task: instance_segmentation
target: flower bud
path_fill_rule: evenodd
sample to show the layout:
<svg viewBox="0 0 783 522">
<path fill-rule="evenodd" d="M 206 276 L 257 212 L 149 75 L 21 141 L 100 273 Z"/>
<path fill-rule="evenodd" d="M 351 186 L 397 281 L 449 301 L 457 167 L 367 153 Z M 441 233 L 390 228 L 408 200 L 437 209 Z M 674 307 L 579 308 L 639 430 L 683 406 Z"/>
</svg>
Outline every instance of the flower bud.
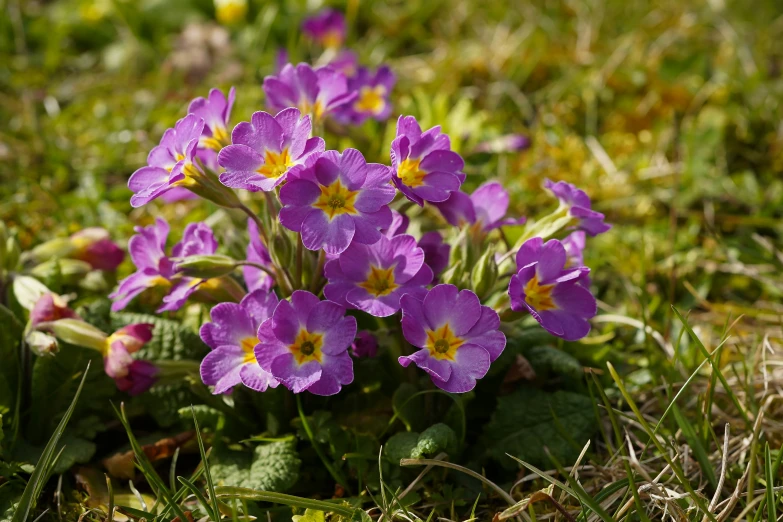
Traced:
<svg viewBox="0 0 783 522">
<path fill-rule="evenodd" d="M 209 303 L 232 302 L 239 302 L 246 294 L 245 290 L 231 277 L 224 276 L 217 278 L 211 278 L 204 281 L 199 285 L 193 296 L 197 301 Z"/>
<path fill-rule="evenodd" d="M 34 354 L 40 357 L 56 355 L 59 350 L 57 339 L 51 335 L 41 331 L 34 330 L 29 332 L 25 339 L 27 345 Z"/>
<path fill-rule="evenodd" d="M 59 339 L 68 343 L 94 349 L 103 352 L 106 344 L 107 336 L 104 332 L 86 322 L 78 319 L 66 318 L 47 323 L 43 323 L 38 326 L 52 332 Z"/>
<path fill-rule="evenodd" d="M 230 274 L 237 266 L 237 261 L 230 257 L 222 255 L 213 254 L 211 255 L 195 255 L 182 258 L 175 263 L 176 270 L 186 276 L 204 279 L 219 277 Z"/>
<path fill-rule="evenodd" d="M 78 232 L 70 236 L 69 240 L 74 251 L 68 256 L 89 263 L 93 269 L 108 271 L 113 271 L 121 264 L 125 256 L 124 251 L 119 248 L 115 243 L 111 241 L 108 231 L 99 227 L 89 227 Z"/>
<path fill-rule="evenodd" d="M 47 294 L 51 294 L 51 291 L 43 284 L 33 277 L 22 275 L 16 275 L 13 281 L 13 293 L 18 303 L 25 309 L 32 311 L 39 299 Z"/>
<path fill-rule="evenodd" d="M 451 284 L 462 288 L 462 282 L 464 274 L 465 275 L 462 262 L 463 261 L 459 260 L 443 272 L 440 277 L 440 282 L 446 284 Z"/>
<path fill-rule="evenodd" d="M 51 293 L 46 293 L 37 300 L 30 313 L 30 322 L 31 326 L 35 326 L 41 323 L 46 323 L 55 321 L 66 318 L 76 319 L 80 319 L 76 313 L 67 306 L 67 301 L 57 294 Z"/>
<path fill-rule="evenodd" d="M 66 283 L 74 283 L 80 279 L 92 270 L 92 266 L 88 262 L 71 259 L 52 259 L 52 260 L 42 263 L 34 267 L 30 271 L 31 274 L 41 279 L 48 280 L 59 278 Z"/>
<path fill-rule="evenodd" d="M 37 245 L 25 255 L 25 260 L 34 263 L 39 263 L 45 261 L 67 257 L 74 252 L 75 249 L 69 238 L 56 238 Z"/>
<path fill-rule="evenodd" d="M 364 357 L 371 358 L 377 356 L 378 344 L 377 339 L 371 332 L 364 330 L 358 332 L 354 341 L 351 345 L 351 352 L 355 357 L 360 358 Z"/>
<path fill-rule="evenodd" d="M 471 281 L 473 289 L 480 299 L 486 298 L 493 288 L 498 278 L 498 267 L 495 258 L 493 248 L 488 248 L 480 258 L 471 271 Z"/>
</svg>

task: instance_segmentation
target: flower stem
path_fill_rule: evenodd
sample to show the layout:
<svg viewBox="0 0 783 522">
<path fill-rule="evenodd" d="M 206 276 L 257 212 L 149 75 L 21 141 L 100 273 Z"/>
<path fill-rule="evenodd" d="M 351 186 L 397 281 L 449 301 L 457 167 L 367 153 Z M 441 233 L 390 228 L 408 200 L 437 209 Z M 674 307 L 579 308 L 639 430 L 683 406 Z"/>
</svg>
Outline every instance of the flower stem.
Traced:
<svg viewBox="0 0 783 522">
<path fill-rule="evenodd" d="M 323 453 L 314 438 L 314 436 L 308 422 L 303 409 L 300 395 L 296 394 L 296 399 L 298 412 L 305 431 L 311 443 L 317 454 L 333 478 L 337 483 L 345 488 L 349 495 L 351 495 L 350 487 L 340 471 L 336 468 L 332 464 Z"/>
<path fill-rule="evenodd" d="M 321 250 L 319 253 L 316 270 L 314 272 L 310 290 L 312 294 L 318 295 L 320 289 L 320 285 L 323 277 L 323 271 L 326 260 L 326 256 L 325 251 Z"/>
<path fill-rule="evenodd" d="M 263 223 L 259 217 L 250 209 L 245 205 L 241 204 L 238 208 L 250 217 L 256 224 L 264 244 L 264 246 L 268 248 L 268 238 L 265 227 Z"/>
<path fill-rule="evenodd" d="M 300 233 L 298 239 L 297 244 L 295 264 L 295 275 L 294 282 L 297 287 L 298 288 L 302 287 L 303 282 L 302 281 L 303 250 L 303 244 Z"/>
</svg>

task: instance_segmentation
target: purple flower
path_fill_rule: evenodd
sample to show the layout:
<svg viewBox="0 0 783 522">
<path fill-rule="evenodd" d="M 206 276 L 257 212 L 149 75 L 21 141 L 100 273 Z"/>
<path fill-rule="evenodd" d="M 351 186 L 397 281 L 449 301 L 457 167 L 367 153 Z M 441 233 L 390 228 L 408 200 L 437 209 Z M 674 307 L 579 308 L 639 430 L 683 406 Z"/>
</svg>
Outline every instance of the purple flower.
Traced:
<svg viewBox="0 0 783 522">
<path fill-rule="evenodd" d="M 355 52 L 348 50 L 341 50 L 334 58 L 329 61 L 329 67 L 342 73 L 349 79 L 356 74 L 358 67 L 358 58 Z"/>
<path fill-rule="evenodd" d="M 391 208 L 392 219 L 391 224 L 387 227 L 380 230 L 382 234 L 389 238 L 393 237 L 393 236 L 405 233 L 409 225 L 410 220 L 407 215 L 401 214 L 397 211 Z"/>
<path fill-rule="evenodd" d="M 276 75 L 280 73 L 284 67 L 289 61 L 289 55 L 287 49 L 283 48 L 279 48 L 275 55 L 275 62 L 274 72 Z"/>
<path fill-rule="evenodd" d="M 301 233 L 304 246 L 311 250 L 323 249 L 328 254 L 341 254 L 353 241 L 363 244 L 374 244 L 381 236 L 379 229 L 390 226 L 392 216 L 388 206 L 396 192 L 389 182 L 391 173 L 387 166 L 372 163 L 368 164 L 358 150 L 347 149 L 341 154 L 335 151 L 328 151 L 322 154 L 313 165 L 297 172 L 297 179 L 291 180 L 280 190 L 280 200 L 283 205 L 279 217 L 281 224 L 292 231 Z"/>
<path fill-rule="evenodd" d="M 574 228 L 586 231 L 590 236 L 595 236 L 609 230 L 612 226 L 604 222 L 604 214 L 591 210 L 591 203 L 590 199 L 585 192 L 577 188 L 572 184 L 562 181 L 555 183 L 547 179 L 544 183 L 545 188 L 549 189 L 559 201 L 561 206 L 567 208 L 570 216 L 575 219 Z"/>
<path fill-rule="evenodd" d="M 252 219 L 248 219 L 247 225 L 249 238 L 249 241 L 246 252 L 246 260 L 264 266 L 272 267 L 272 261 L 268 251 L 262 243 L 257 225 Z M 259 289 L 269 291 L 275 284 L 274 279 L 265 271 L 255 267 L 246 265 L 242 267 L 243 275 L 247 287 L 250 292 Z"/>
<path fill-rule="evenodd" d="M 174 187 L 169 190 L 163 193 L 160 197 L 161 201 L 168 203 L 174 203 L 179 201 L 183 201 L 197 199 L 198 195 L 183 187 Z"/>
<path fill-rule="evenodd" d="M 392 108 L 390 100 L 390 94 L 397 80 L 391 69 L 386 66 L 381 66 L 373 76 L 366 67 L 360 67 L 355 76 L 348 80 L 348 90 L 358 93 L 357 98 L 351 103 L 342 106 L 337 115 L 338 121 L 359 125 L 369 118 L 381 121 L 388 119 Z"/>
<path fill-rule="evenodd" d="M 582 266 L 584 265 L 583 256 L 583 252 L 586 246 L 586 235 L 584 231 L 575 231 L 561 241 L 566 251 L 566 259 L 565 268 L 570 268 Z"/>
<path fill-rule="evenodd" d="M 200 373 L 205 385 L 214 386 L 214 394 L 226 393 L 240 383 L 254 390 L 263 392 L 270 387 L 275 388 L 279 384 L 270 374 L 262 369 L 256 361 L 254 349 L 258 341 L 256 334 L 259 326 L 271 316 L 279 302 L 277 296 L 273 293 L 262 290 L 257 290 L 244 297 L 240 303 L 221 303 L 212 308 L 211 315 L 212 322 L 204 324 L 200 330 L 201 339 L 213 349 L 202 361 Z"/>
<path fill-rule="evenodd" d="M 327 8 L 312 16 L 305 19 L 302 24 L 302 30 L 305 35 L 315 41 L 327 48 L 338 48 L 342 46 L 346 36 L 346 23 L 343 14 L 336 10 Z"/>
<path fill-rule="evenodd" d="M 345 74 L 329 67 L 325 67 L 314 70 L 309 64 L 301 63 L 295 66 L 287 63 L 277 76 L 266 76 L 263 83 L 263 89 L 266 95 L 268 107 L 279 111 L 291 107 L 296 107 L 304 114 L 310 115 L 314 122 L 319 122 L 326 115 L 334 112 L 341 106 L 354 100 L 357 96 L 357 92 L 349 91 Z"/>
<path fill-rule="evenodd" d="M 175 187 L 188 186 L 189 178 L 198 176 L 197 172 L 199 168 L 194 162 L 196 148 L 204 127 L 204 120 L 194 114 L 190 114 L 177 122 L 173 129 L 169 129 L 164 133 L 159 145 L 153 148 L 147 158 L 148 165 L 137 170 L 132 174 L 128 182 L 128 187 L 135 193 L 131 198 L 131 205 L 135 208 L 143 205 L 155 199 Z"/>
<path fill-rule="evenodd" d="M 476 381 L 486 374 L 491 363 L 498 358 L 506 344 L 505 335 L 499 331 L 500 322 L 497 312 L 486 306 L 482 306 L 476 294 L 469 290 L 459 291 L 456 286 L 443 284 L 433 287 L 422 301 L 411 295 L 404 295 L 401 301 L 403 313 L 402 323 L 403 333 L 407 341 L 421 349 L 411 355 L 399 357 L 399 362 L 404 366 L 414 363 L 429 374 L 434 384 L 445 391 L 459 393 L 470 391 L 475 387 Z"/>
<path fill-rule="evenodd" d="M 137 271 L 121 281 L 116 291 L 108 296 L 113 300 L 112 311 L 122 310 L 135 297 L 146 289 L 156 286 L 171 287 L 169 293 L 163 299 L 163 304 L 157 312 L 179 309 L 205 280 L 177 275 L 174 263 L 170 257 L 166 255 L 166 243 L 169 232 L 169 224 L 159 217 L 155 224 L 147 227 L 135 227 L 136 234 L 129 242 L 128 249 Z M 218 246 L 210 228 L 204 223 L 191 223 L 186 227 L 182 239 L 172 250 L 172 257 L 182 257 L 201 254 L 213 254 Z"/>
<path fill-rule="evenodd" d="M 348 351 L 357 331 L 356 320 L 352 317 L 344 317 L 345 309 L 332 301 L 321 301 L 314 295 L 306 291 L 294 291 L 289 301 L 281 301 L 275 310 L 272 317 L 263 323 L 258 331 L 259 344 L 255 347 L 255 354 L 259 365 L 296 394 L 306 390 L 317 395 L 333 395 L 339 392 L 342 386 L 353 382 L 353 364 Z"/>
<path fill-rule="evenodd" d="M 504 218 L 509 204 L 509 194 L 499 182 L 487 182 L 478 187 L 471 196 L 459 191 L 452 192 L 446 201 L 434 204 L 449 223 L 460 227 L 466 224 L 472 224 L 487 232 L 506 225 L 519 225 L 525 222 L 527 218 Z"/>
<path fill-rule="evenodd" d="M 170 281 L 174 274 L 173 262 L 168 258 L 165 252 L 167 238 L 170 230 L 168 223 L 161 218 L 157 218 L 155 224 L 145 227 L 135 227 L 136 234 L 129 241 L 128 248 L 132 262 L 136 265 L 137 271 L 121 281 L 116 291 L 109 295 L 113 302 L 112 311 L 122 310 L 135 297 L 147 288 L 160 285 L 170 286 Z"/>
<path fill-rule="evenodd" d="M 373 245 L 352 244 L 339 257 L 326 263 L 324 273 L 329 282 L 324 289 L 324 297 L 347 308 L 354 308 L 362 310 L 376 317 L 386 317 L 399 311 L 401 297 L 406 294 L 411 294 L 422 299 L 426 293 L 425 286 L 432 282 L 433 272 L 424 262 L 424 251 L 417 246 L 415 238 L 409 235 L 397 235 L 390 239 L 382 235 Z"/>
<path fill-rule="evenodd" d="M 183 234 L 182 240 L 172 248 L 172 257 L 177 258 L 198 255 L 213 255 L 217 249 L 217 243 L 211 229 L 205 222 L 188 223 Z M 169 292 L 163 299 L 163 305 L 158 308 L 157 312 L 177 310 L 182 307 L 190 296 L 199 289 L 199 287 L 208 280 L 182 276 L 174 283 Z"/>
<path fill-rule="evenodd" d="M 520 248 L 516 256 L 518 272 L 511 278 L 509 289 L 512 311 L 528 311 L 547 331 L 570 342 L 586 336 L 590 329 L 589 319 L 597 314 L 596 300 L 590 292 L 580 284 L 583 278 L 589 271 L 587 267 L 565 268 L 567 257 L 566 249 L 560 241 L 553 239 L 544 243 L 541 238 L 536 237 L 525 242 Z"/>
<path fill-rule="evenodd" d="M 435 278 L 448 266 L 451 248 L 449 244 L 443 242 L 443 238 L 438 231 L 431 231 L 422 235 L 421 239 L 419 240 L 418 245 L 423 251 L 425 256 L 425 263 L 432 269 Z"/>
<path fill-rule="evenodd" d="M 283 182 L 292 167 L 303 164 L 312 154 L 324 151 L 324 140 L 318 137 L 310 138 L 311 124 L 309 116 L 301 116 L 300 111 L 294 108 L 288 108 L 273 116 L 265 112 L 255 112 L 250 122 L 241 122 L 232 131 L 232 144 L 222 149 L 218 157 L 218 163 L 227 170 L 220 176 L 220 180 L 225 186 L 253 191 L 270 191 Z"/>
<path fill-rule="evenodd" d="M 355 358 L 372 358 L 377 355 L 378 345 L 376 337 L 371 332 L 364 330 L 358 332 L 354 341 L 351 345 L 351 352 Z"/>
<path fill-rule="evenodd" d="M 218 89 L 211 89 L 207 98 L 197 97 L 189 104 L 188 113 L 201 118 L 205 123 L 199 143 L 200 147 L 219 152 L 222 148 L 230 143 L 228 131 L 228 124 L 235 99 L 235 90 L 232 86 L 227 97 Z"/>
<path fill-rule="evenodd" d="M 518 134 L 509 134 L 492 139 L 478 144 L 475 148 L 475 152 L 482 153 L 520 152 L 529 148 L 531 144 L 530 138 L 526 136 Z"/>
<path fill-rule="evenodd" d="M 30 312 L 30 322 L 32 327 L 41 323 L 52 322 L 61 319 L 67 318 L 76 319 L 81 319 L 73 310 L 68 307 L 67 301 L 57 294 L 51 293 L 46 293 L 37 300 Z"/>
<path fill-rule="evenodd" d="M 104 353 L 104 369 L 107 375 L 113 379 L 119 389 L 132 395 L 137 395 L 149 389 L 157 380 L 158 369 L 152 362 L 141 360 L 136 360 L 130 355 L 140 349 L 143 345 L 151 340 L 153 325 L 146 323 L 128 325 L 115 332 L 107 338 Z"/>
<path fill-rule="evenodd" d="M 448 135 L 441 133 L 441 127 L 437 126 L 423 132 L 413 116 L 400 116 L 397 123 L 396 137 L 391 146 L 391 156 L 394 184 L 408 199 L 423 207 L 423 201 L 436 202 L 445 201 L 451 192 L 458 190 L 466 177 L 460 170 L 465 166 L 462 158 L 450 149 L 450 140 Z"/>
<path fill-rule="evenodd" d="M 107 271 L 113 271 L 124 261 L 125 253 L 110 238 L 109 233 L 106 229 L 98 227 L 90 227 L 73 234 L 70 237 L 70 241 L 75 250 L 70 257 L 84 261 L 90 264 L 93 269 Z"/>
</svg>

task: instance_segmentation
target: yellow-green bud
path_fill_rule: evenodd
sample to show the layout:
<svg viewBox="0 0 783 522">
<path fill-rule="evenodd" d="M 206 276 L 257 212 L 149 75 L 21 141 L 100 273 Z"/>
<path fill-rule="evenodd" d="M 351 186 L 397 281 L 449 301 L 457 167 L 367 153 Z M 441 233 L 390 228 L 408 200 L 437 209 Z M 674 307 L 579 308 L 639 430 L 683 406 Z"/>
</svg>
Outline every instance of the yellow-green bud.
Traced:
<svg viewBox="0 0 783 522">
<path fill-rule="evenodd" d="M 480 299 L 486 298 L 493 288 L 497 280 L 498 274 L 498 267 L 496 262 L 493 248 L 488 248 L 480 258 L 471 271 L 471 282 L 474 291 Z"/>
<path fill-rule="evenodd" d="M 55 259 L 39 264 L 30 270 L 31 274 L 39 278 L 46 280 L 51 278 L 60 277 L 67 282 L 74 282 L 80 279 L 92 270 L 91 266 L 88 262 L 70 259 Z"/>
<path fill-rule="evenodd" d="M 52 322 L 38 324 L 39 328 L 43 328 L 49 331 L 62 341 L 76 345 L 94 349 L 103 352 L 105 348 L 108 336 L 102 331 L 95 327 L 79 319 L 66 318 L 57 320 Z"/>
<path fill-rule="evenodd" d="M 207 279 L 219 277 L 230 274 L 237 266 L 237 261 L 230 257 L 223 255 L 195 255 L 182 258 L 176 262 L 176 269 L 187 276 Z"/>
<path fill-rule="evenodd" d="M 293 247 L 287 233 L 278 233 L 272 240 L 270 251 L 270 256 L 277 267 L 293 267 Z"/>
<path fill-rule="evenodd" d="M 59 352 L 59 346 L 57 340 L 54 336 L 41 331 L 33 330 L 26 336 L 25 341 L 32 352 L 39 357 L 49 356 L 53 356 Z"/>
<path fill-rule="evenodd" d="M 440 277 L 440 281 L 445 284 L 451 284 L 460 287 L 464 276 L 463 264 L 461 260 L 460 260 L 448 268 L 442 273 Z"/>
<path fill-rule="evenodd" d="M 18 275 L 14 277 L 12 286 L 14 295 L 18 303 L 24 308 L 28 310 L 32 310 L 36 303 L 43 295 L 53 293 L 45 285 L 33 277 L 22 275 Z"/>
</svg>

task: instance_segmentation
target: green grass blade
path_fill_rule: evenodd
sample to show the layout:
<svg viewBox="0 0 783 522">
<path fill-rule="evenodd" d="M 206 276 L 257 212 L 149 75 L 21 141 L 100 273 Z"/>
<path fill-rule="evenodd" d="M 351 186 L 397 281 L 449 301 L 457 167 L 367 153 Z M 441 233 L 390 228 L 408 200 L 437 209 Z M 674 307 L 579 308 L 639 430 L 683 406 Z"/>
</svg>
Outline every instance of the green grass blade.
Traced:
<svg viewBox="0 0 783 522">
<path fill-rule="evenodd" d="M 16 511 L 13 516 L 12 522 L 26 522 L 45 484 L 49 472 L 52 468 L 57 446 L 74 411 L 82 390 L 90 367 L 88 363 L 74 397 L 52 436 L 47 443 L 23 492 Z"/>
<path fill-rule="evenodd" d="M 672 404 L 673 407 L 672 412 L 675 419 L 684 436 L 695 456 L 704 474 L 713 488 L 717 488 L 717 479 L 713 468 L 701 439 L 697 434 L 695 428 L 676 405 Z"/>
<path fill-rule="evenodd" d="M 768 441 L 765 446 L 765 463 L 766 485 L 766 499 L 768 515 L 768 520 L 773 521 L 777 521 L 776 505 L 774 487 L 774 478 L 770 447 Z"/>
<path fill-rule="evenodd" d="M 212 520 L 220 520 L 220 517 L 215 517 L 214 513 L 212 508 L 207 500 L 198 488 L 191 482 L 182 476 L 176 477 L 196 498 L 201 505 L 202 505 L 205 512 Z"/>
<path fill-rule="evenodd" d="M 335 513 L 342 516 L 347 517 L 351 520 L 370 520 L 369 516 L 361 509 L 348 506 L 343 503 L 336 503 L 299 497 L 280 493 L 269 492 L 237 487 L 216 487 L 216 494 L 218 498 L 246 500 L 266 502 L 286 505 L 296 507 L 303 509 L 311 509 Z"/>
<path fill-rule="evenodd" d="M 742 417 L 748 429 L 752 428 L 752 424 L 745 410 L 734 393 L 720 369 L 718 365 L 712 358 L 709 352 L 684 318 L 676 308 L 672 307 L 674 312 L 677 316 L 693 341 L 699 348 L 703 356 L 708 359 L 713 370 L 717 375 L 725 391 L 729 396 L 738 412 Z"/>
<path fill-rule="evenodd" d="M 544 449 L 559 473 L 566 478 L 569 485 L 574 492 L 581 503 L 586 505 L 605 522 L 614 522 L 612 518 L 600 505 L 595 499 L 586 492 L 578 481 L 566 471 L 554 455 L 551 454 L 547 448 Z"/>
<path fill-rule="evenodd" d="M 217 500 L 216 500 L 214 484 L 210 472 L 208 460 L 201 435 L 200 429 L 193 406 L 191 404 L 191 411 L 193 418 L 195 429 L 197 439 L 208 490 L 214 506 L 210 509 L 209 503 L 205 506 L 207 512 L 215 520 L 220 520 L 220 514 L 217 508 Z M 182 481 L 181 476 L 179 481 Z"/>
</svg>

